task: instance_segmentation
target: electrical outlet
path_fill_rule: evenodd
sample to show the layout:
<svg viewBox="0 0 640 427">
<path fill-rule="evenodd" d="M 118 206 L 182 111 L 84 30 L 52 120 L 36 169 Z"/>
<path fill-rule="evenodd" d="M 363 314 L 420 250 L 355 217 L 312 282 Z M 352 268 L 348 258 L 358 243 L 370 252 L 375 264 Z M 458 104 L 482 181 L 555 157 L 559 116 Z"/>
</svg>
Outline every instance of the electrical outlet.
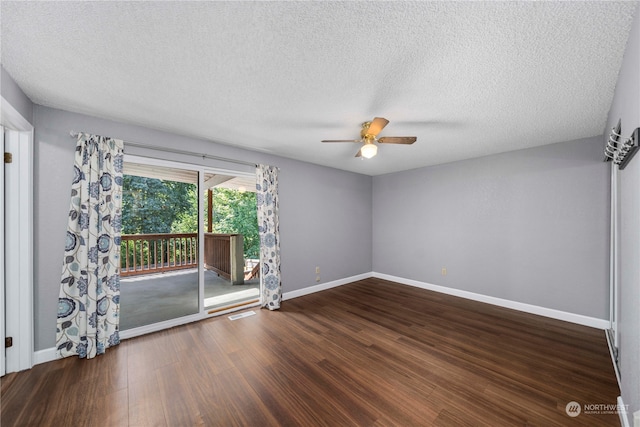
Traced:
<svg viewBox="0 0 640 427">
<path fill-rule="evenodd" d="M 441 272 L 442 276 L 446 276 L 447 274 L 447 268 L 445 267 L 444 266 L 441 270 Z"/>
<path fill-rule="evenodd" d="M 315 271 L 316 274 L 319 274 L 320 272 L 320 267 L 318 266 L 316 266 Z"/>
<path fill-rule="evenodd" d="M 316 276 L 316 282 L 320 282 L 320 276 L 318 276 L 320 275 Z"/>
</svg>

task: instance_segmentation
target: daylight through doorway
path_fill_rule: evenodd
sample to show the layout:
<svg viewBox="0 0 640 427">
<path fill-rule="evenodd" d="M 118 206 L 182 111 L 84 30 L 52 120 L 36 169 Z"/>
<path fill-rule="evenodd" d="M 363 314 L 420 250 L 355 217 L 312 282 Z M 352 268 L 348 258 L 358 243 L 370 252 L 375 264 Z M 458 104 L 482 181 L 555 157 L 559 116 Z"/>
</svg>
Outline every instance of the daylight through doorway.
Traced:
<svg viewBox="0 0 640 427">
<path fill-rule="evenodd" d="M 254 176 L 237 176 L 214 173 L 205 173 L 203 194 L 204 206 L 202 218 L 204 226 L 204 277 L 205 283 L 204 308 L 210 313 L 251 302 L 258 302 L 260 297 L 259 266 L 259 257 L 260 243 L 258 231 Z"/>
</svg>

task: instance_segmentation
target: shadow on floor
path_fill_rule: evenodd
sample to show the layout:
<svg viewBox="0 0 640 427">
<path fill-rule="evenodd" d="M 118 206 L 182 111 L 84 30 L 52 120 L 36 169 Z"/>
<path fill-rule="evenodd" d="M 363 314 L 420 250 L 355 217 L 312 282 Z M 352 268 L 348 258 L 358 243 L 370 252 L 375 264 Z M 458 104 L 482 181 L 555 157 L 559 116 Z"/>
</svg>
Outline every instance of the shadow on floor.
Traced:
<svg viewBox="0 0 640 427">
<path fill-rule="evenodd" d="M 198 273 L 196 268 L 182 271 L 160 274 L 155 274 L 121 278 L 120 283 L 120 330 L 122 331 L 180 317 L 198 313 L 199 300 L 198 293 Z M 248 281 L 241 285 L 233 285 L 227 280 L 210 271 L 205 270 L 205 281 L 204 288 L 205 308 L 210 309 L 232 305 L 259 298 L 259 278 Z"/>
</svg>

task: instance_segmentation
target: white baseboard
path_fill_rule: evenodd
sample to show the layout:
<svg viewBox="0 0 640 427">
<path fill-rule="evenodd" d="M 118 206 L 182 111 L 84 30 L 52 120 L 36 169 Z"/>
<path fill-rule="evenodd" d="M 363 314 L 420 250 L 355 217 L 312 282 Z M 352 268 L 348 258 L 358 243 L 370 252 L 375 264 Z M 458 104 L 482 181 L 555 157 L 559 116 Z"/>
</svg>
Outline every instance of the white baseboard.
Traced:
<svg viewBox="0 0 640 427">
<path fill-rule="evenodd" d="M 373 277 L 411 286 L 460 297 L 542 316 L 570 322 L 604 330 L 609 327 L 609 321 L 605 320 L 543 307 L 503 299 L 446 287 L 376 272 L 369 272 L 288 292 L 283 293 L 282 300 L 287 300 L 318 292 L 368 278 Z M 202 319 L 210 316 L 193 315 L 179 320 L 172 320 L 120 333 L 121 340 L 190 322 Z M 51 361 L 56 359 L 56 351 L 54 347 L 34 352 L 33 359 L 34 365 Z"/>
<path fill-rule="evenodd" d="M 604 330 L 609 328 L 609 321 L 591 317 L 538 306 L 475 293 L 471 292 L 432 284 L 385 274 L 381 273 L 373 272 L 372 276 L 378 278 L 429 290 L 490 304 L 529 313 L 574 323 L 595 328 Z"/>
<path fill-rule="evenodd" d="M 56 351 L 55 347 L 45 349 L 33 352 L 33 364 L 35 365 L 52 361 L 57 359 Z"/>
<path fill-rule="evenodd" d="M 299 297 L 310 294 L 318 292 L 332 288 L 368 278 L 372 277 L 373 273 L 369 272 L 361 274 L 341 279 L 312 286 L 307 287 L 297 290 L 283 293 L 282 298 L 283 301 L 286 300 Z"/>
</svg>

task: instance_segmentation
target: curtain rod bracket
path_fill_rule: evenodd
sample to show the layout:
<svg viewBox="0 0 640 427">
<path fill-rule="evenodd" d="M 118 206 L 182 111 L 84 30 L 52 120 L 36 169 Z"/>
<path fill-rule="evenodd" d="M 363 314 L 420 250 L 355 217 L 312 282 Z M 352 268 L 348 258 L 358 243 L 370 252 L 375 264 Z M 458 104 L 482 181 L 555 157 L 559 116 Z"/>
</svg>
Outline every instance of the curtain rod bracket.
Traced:
<svg viewBox="0 0 640 427">
<path fill-rule="evenodd" d="M 620 170 L 624 169 L 637 152 L 639 148 L 640 128 L 636 128 L 630 137 L 623 142 L 621 147 L 619 151 L 620 155 L 620 159 L 617 163 Z"/>
<path fill-rule="evenodd" d="M 625 139 L 622 138 L 621 124 L 621 120 L 619 119 L 616 125 L 612 129 L 603 151 L 605 156 L 604 161 L 611 161 L 620 168 L 618 170 L 623 170 L 639 149 L 640 136 L 639 136 L 640 128 L 636 128 L 632 133 L 630 137 Z"/>
</svg>

